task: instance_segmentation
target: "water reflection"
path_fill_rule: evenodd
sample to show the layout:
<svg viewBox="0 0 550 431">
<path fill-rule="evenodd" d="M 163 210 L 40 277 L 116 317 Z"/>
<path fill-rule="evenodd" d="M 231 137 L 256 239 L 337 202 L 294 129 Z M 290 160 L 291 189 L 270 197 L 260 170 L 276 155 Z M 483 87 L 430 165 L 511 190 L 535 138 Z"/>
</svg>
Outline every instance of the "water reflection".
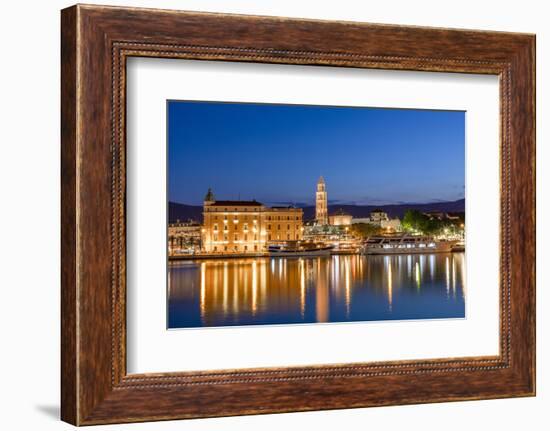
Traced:
<svg viewBox="0 0 550 431">
<path fill-rule="evenodd" d="M 463 253 L 445 254 L 381 256 L 339 256 L 308 258 L 256 258 L 176 262 L 169 265 L 168 293 L 169 328 L 241 325 L 358 321 L 464 317 L 464 297 L 465 265 Z"/>
</svg>

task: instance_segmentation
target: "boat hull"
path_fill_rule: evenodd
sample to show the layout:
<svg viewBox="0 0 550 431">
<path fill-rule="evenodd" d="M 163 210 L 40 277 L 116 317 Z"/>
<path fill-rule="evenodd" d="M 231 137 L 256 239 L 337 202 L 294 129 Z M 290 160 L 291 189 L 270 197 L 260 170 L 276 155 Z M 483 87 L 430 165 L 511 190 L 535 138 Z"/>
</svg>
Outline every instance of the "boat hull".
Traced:
<svg viewBox="0 0 550 431">
<path fill-rule="evenodd" d="M 326 249 L 310 250 L 311 251 L 305 250 L 300 250 L 294 251 L 290 250 L 282 251 L 269 251 L 269 257 L 301 257 L 324 256 L 329 256 L 331 253 L 331 248 Z"/>
<path fill-rule="evenodd" d="M 363 252 L 363 254 L 372 255 L 383 255 L 406 254 L 423 254 L 440 253 L 444 253 L 451 252 L 453 247 L 454 243 L 451 242 L 443 244 L 441 242 L 434 247 L 422 247 L 400 248 L 371 248 L 367 247 Z"/>
</svg>

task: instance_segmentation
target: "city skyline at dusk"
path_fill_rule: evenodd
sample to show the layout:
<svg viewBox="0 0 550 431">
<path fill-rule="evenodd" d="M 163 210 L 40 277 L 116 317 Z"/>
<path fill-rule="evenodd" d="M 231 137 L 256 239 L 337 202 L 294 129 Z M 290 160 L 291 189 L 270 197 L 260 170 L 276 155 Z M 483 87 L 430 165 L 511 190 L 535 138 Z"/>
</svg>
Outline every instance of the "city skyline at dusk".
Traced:
<svg viewBox="0 0 550 431">
<path fill-rule="evenodd" d="M 313 205 L 315 185 L 321 174 L 327 182 L 328 204 L 376 205 L 452 201 L 464 198 L 465 164 L 465 111 L 449 111 L 321 106 L 168 101 L 168 196 L 170 201 L 200 206 L 207 190 L 211 187 L 218 199 L 239 200 L 255 200 L 272 205 Z"/>
</svg>

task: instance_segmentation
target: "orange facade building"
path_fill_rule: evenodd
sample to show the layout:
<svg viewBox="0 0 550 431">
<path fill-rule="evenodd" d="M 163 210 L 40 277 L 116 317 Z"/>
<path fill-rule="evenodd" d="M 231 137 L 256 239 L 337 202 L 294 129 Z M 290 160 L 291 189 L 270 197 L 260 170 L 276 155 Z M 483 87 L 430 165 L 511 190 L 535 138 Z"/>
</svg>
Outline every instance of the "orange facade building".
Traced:
<svg viewBox="0 0 550 431">
<path fill-rule="evenodd" d="M 210 188 L 204 200 L 203 211 L 203 224 L 201 230 L 201 247 L 203 252 L 228 254 L 229 253 L 260 253 L 266 251 L 268 243 L 275 243 L 279 241 L 290 241 L 301 240 L 303 236 L 303 212 L 301 208 L 287 207 L 268 207 L 254 200 L 250 201 L 216 201 Z"/>
</svg>

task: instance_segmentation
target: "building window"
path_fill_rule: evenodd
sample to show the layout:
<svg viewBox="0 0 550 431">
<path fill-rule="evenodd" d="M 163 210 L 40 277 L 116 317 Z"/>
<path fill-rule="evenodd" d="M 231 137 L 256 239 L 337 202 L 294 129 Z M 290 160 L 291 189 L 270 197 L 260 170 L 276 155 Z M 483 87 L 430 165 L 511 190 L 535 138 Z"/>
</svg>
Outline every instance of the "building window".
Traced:
<svg viewBox="0 0 550 431">
<path fill-rule="evenodd" d="M 290 230 L 290 224 L 287 225 L 287 230 Z"/>
<path fill-rule="evenodd" d="M 257 241 L 257 234 L 255 234 L 254 237 L 254 241 Z"/>
<path fill-rule="evenodd" d="M 225 216 L 224 214 L 224 220 L 227 220 L 228 219 L 226 214 Z"/>
<path fill-rule="evenodd" d="M 279 230 L 281 229 L 281 225 L 279 223 L 277 226 L 278 231 Z"/>
<path fill-rule="evenodd" d="M 216 252 L 217 250 L 217 246 L 214 246 L 214 247 L 213 251 Z"/>
<path fill-rule="evenodd" d="M 215 241 L 219 240 L 218 239 L 218 235 L 216 234 L 214 234 L 213 239 Z"/>
<path fill-rule="evenodd" d="M 243 226 L 243 230 L 246 231 L 248 231 L 248 225 L 246 222 Z"/>
<path fill-rule="evenodd" d="M 268 234 L 268 240 L 271 240 L 272 239 L 271 234 Z"/>
<path fill-rule="evenodd" d="M 224 225 L 224 231 L 227 231 L 228 230 L 228 226 L 226 225 Z"/>
<path fill-rule="evenodd" d="M 270 230 L 271 230 L 271 224 L 268 224 L 267 229 Z"/>
<path fill-rule="evenodd" d="M 290 234 L 287 234 L 287 240 L 290 240 Z"/>
<path fill-rule="evenodd" d="M 228 247 L 226 246 L 224 246 L 224 251 L 227 251 L 228 249 Z"/>
<path fill-rule="evenodd" d="M 224 236 L 224 241 L 227 241 L 228 240 L 228 236 L 226 233 Z"/>
<path fill-rule="evenodd" d="M 257 251 L 257 245 L 254 246 L 254 251 Z"/>
<path fill-rule="evenodd" d="M 244 233 L 244 241 L 245 241 L 249 240 L 246 238 L 248 238 L 246 233 L 245 235 Z"/>
<path fill-rule="evenodd" d="M 244 249 L 246 252 L 248 249 L 248 248 L 245 244 Z"/>
<path fill-rule="evenodd" d="M 296 235 L 296 240 L 300 239 L 299 238 L 299 236 L 297 233 Z"/>
<path fill-rule="evenodd" d="M 234 241 L 238 241 L 238 234 L 235 234 L 234 237 Z"/>
<path fill-rule="evenodd" d="M 214 224 L 213 230 L 216 231 L 218 231 L 218 225 L 216 224 Z"/>
</svg>

